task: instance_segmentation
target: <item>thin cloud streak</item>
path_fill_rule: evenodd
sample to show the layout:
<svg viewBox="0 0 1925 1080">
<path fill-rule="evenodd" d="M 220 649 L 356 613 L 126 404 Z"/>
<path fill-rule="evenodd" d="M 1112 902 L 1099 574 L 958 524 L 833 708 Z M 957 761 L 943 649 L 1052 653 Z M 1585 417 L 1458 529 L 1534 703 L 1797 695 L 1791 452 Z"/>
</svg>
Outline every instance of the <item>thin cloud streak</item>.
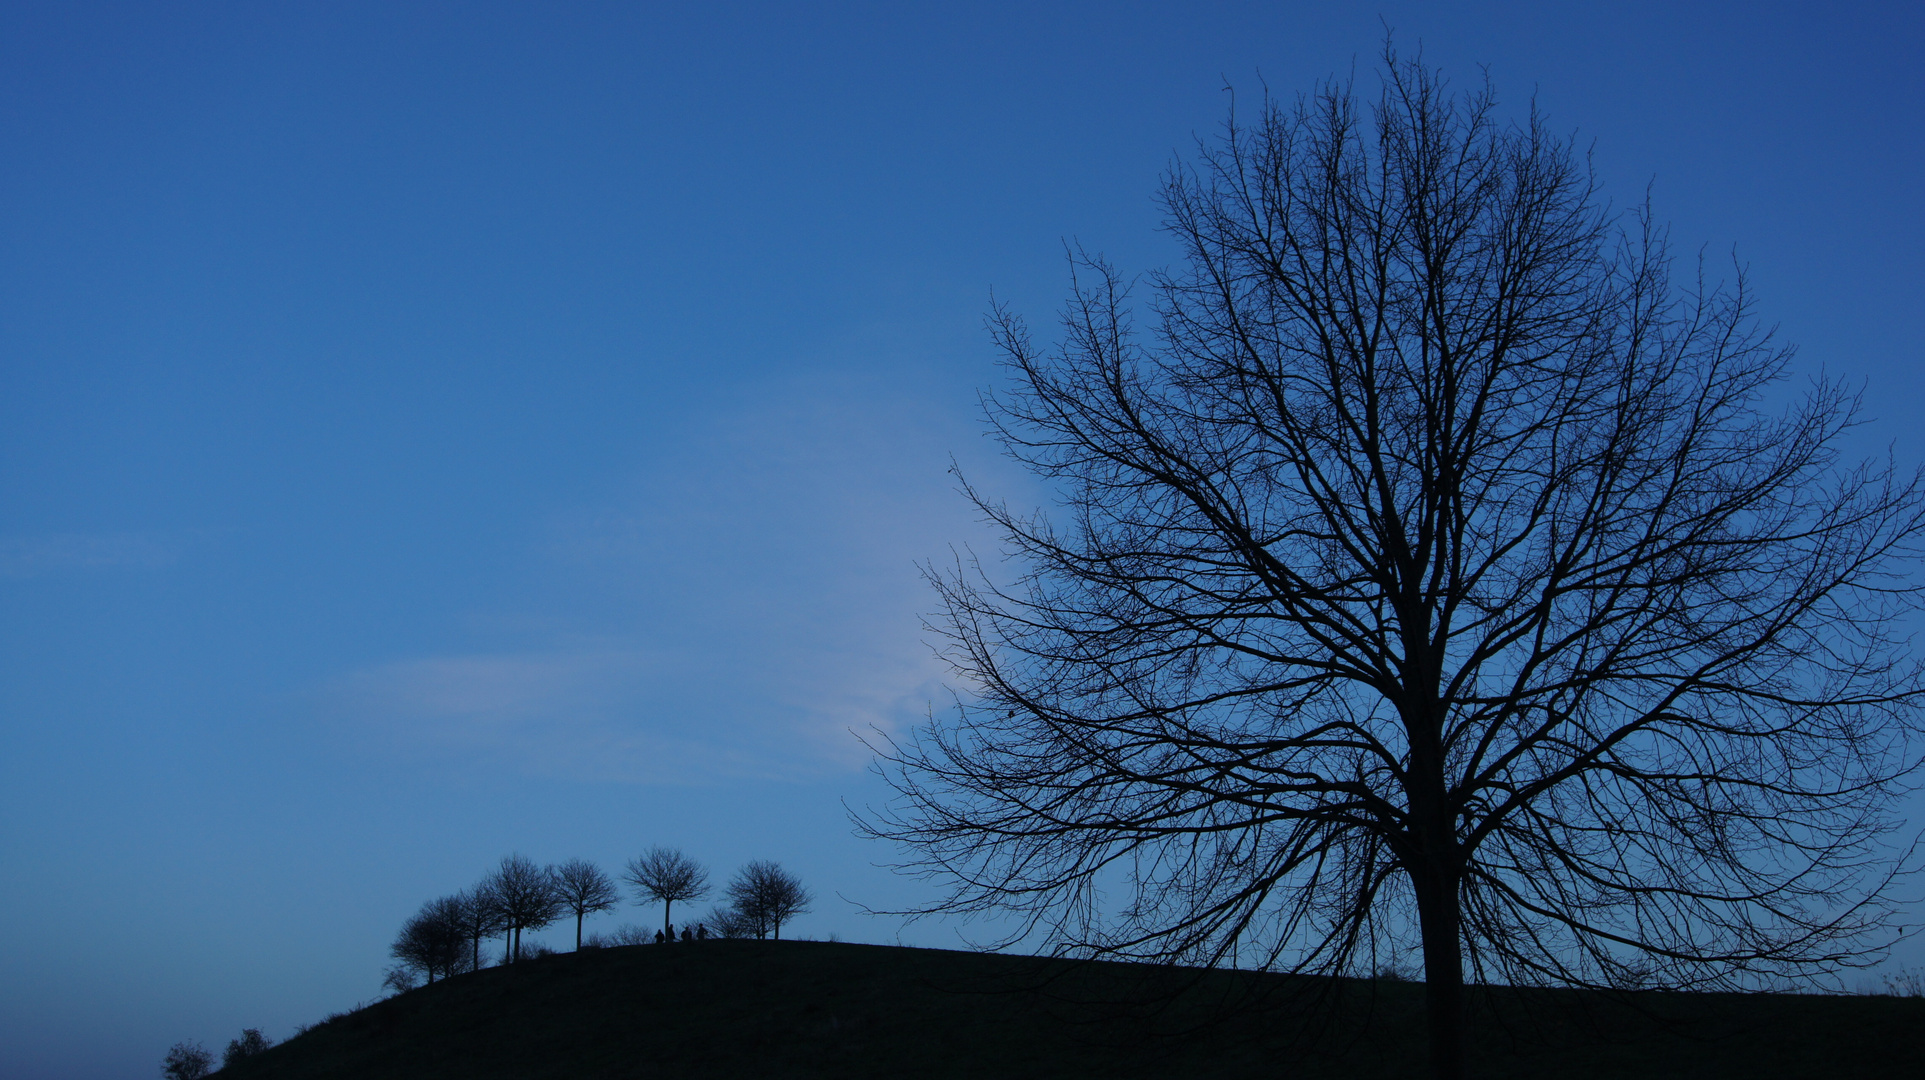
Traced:
<svg viewBox="0 0 1925 1080">
<path fill-rule="evenodd" d="M 151 533 L 50 533 L 37 535 L 0 538 L 0 576 L 26 578 L 62 571 L 116 569 L 145 569 L 165 566 L 175 562 L 186 543 L 183 537 Z"/>
<path fill-rule="evenodd" d="M 579 651 L 434 657 L 388 664 L 352 673 L 325 689 L 325 710 L 359 742 L 372 737 L 397 754 L 482 762 L 545 775 L 600 782 L 700 783 L 739 779 L 798 780 L 862 768 L 868 757 L 851 731 L 896 730 L 913 721 L 938 688 L 933 665 L 920 666 L 890 655 L 810 650 L 779 671 L 729 680 L 734 658 L 604 646 Z"/>
</svg>

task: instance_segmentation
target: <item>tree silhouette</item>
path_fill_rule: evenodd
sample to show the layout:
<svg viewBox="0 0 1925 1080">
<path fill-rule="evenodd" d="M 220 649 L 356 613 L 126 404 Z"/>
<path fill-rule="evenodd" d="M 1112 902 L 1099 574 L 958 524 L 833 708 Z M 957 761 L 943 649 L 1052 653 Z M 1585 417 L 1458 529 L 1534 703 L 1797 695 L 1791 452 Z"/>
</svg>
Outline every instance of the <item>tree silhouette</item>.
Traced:
<svg viewBox="0 0 1925 1080">
<path fill-rule="evenodd" d="M 199 1080 L 209 1074 L 213 1065 L 213 1056 L 203 1045 L 196 1042 L 178 1042 L 170 1048 L 163 1060 L 162 1073 L 166 1080 Z"/>
<path fill-rule="evenodd" d="M 735 912 L 753 931 L 756 938 L 771 936 L 779 940 L 782 924 L 797 915 L 807 912 L 813 898 L 795 877 L 773 862 L 759 860 L 747 864 L 728 885 L 727 890 Z"/>
<path fill-rule="evenodd" d="M 1151 280 L 1154 333 L 1138 335 L 1130 286 L 1100 260 L 1079 255 L 1062 344 L 1045 351 L 1005 308 L 993 320 L 1014 389 L 986 404 L 1006 450 L 1061 492 L 1060 514 L 1021 514 L 966 485 L 1023 570 L 1004 584 L 969 562 L 935 575 L 948 654 L 970 692 L 950 719 L 879 749 L 901 801 L 867 819 L 870 832 L 908 844 L 908 867 L 950 883 L 935 912 L 1007 911 L 1062 950 L 1322 972 L 1368 972 L 1385 950 L 1421 946 L 1434 1075 L 1464 1074 L 1464 979 L 1605 986 L 1750 987 L 1834 968 L 1874 946 L 1891 879 L 1892 781 L 1910 769 L 1919 673 L 1894 629 L 1918 604 L 1909 574 L 1922 530 L 1918 479 L 1840 457 L 1856 401 L 1835 383 L 1781 390 L 1790 351 L 1756 328 L 1746 283 L 1673 282 L 1665 235 L 1644 210 L 1613 214 L 1581 158 L 1536 115 L 1501 124 L 1490 88 L 1453 95 L 1433 71 L 1387 54 L 1381 95 L 1366 103 L 1345 83 L 1239 121 L 1168 178 L 1161 197 L 1187 263 Z"/>
<path fill-rule="evenodd" d="M 658 846 L 629 861 L 624 877 L 637 888 L 637 904 L 660 902 L 664 904 L 664 933 L 669 933 L 671 925 L 670 913 L 673 902 L 699 899 L 708 893 L 708 873 L 698 864 L 678 850 Z"/>
<path fill-rule="evenodd" d="M 513 936 L 508 952 L 511 962 L 521 956 L 521 932 L 526 929 L 539 929 L 551 923 L 564 909 L 551 872 L 517 853 L 503 858 L 496 870 L 485 879 L 483 885 L 504 927 Z"/>
<path fill-rule="evenodd" d="M 480 947 L 482 941 L 508 929 L 507 924 L 498 904 L 485 881 L 472 889 L 456 895 L 460 905 L 458 920 L 461 931 L 471 950 L 470 968 L 476 970 L 482 967 Z"/>
<path fill-rule="evenodd" d="M 262 1053 L 273 1045 L 272 1041 L 266 1038 L 259 1029 L 244 1029 L 239 1037 L 230 1041 L 223 1054 L 222 1065 L 223 1070 L 246 1058 Z"/>
<path fill-rule="evenodd" d="M 466 909 L 461 897 L 445 897 L 430 901 L 406 921 L 391 947 L 391 956 L 408 968 L 422 972 L 428 983 L 469 968 L 468 940 L 464 920 Z"/>
<path fill-rule="evenodd" d="M 580 859 L 574 859 L 553 868 L 553 877 L 556 890 L 566 910 L 572 911 L 577 918 L 576 951 L 580 950 L 582 942 L 582 923 L 586 914 L 610 910 L 617 906 L 620 896 L 613 882 L 596 865 Z"/>
</svg>

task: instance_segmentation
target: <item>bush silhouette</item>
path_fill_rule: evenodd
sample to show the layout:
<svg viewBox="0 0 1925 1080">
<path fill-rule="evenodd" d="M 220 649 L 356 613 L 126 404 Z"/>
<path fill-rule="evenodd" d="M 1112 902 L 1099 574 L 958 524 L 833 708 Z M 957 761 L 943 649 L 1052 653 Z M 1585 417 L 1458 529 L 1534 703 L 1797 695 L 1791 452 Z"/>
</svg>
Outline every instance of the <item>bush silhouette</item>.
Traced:
<svg viewBox="0 0 1925 1080">
<path fill-rule="evenodd" d="M 202 1045 L 197 1042 L 183 1042 L 175 1043 L 168 1051 L 163 1061 L 162 1074 L 166 1080 L 200 1080 L 211 1071 L 213 1060 L 212 1054 Z"/>
<path fill-rule="evenodd" d="M 223 1069 L 232 1066 L 237 1062 L 265 1051 L 272 1045 L 272 1041 L 266 1038 L 259 1029 L 250 1028 L 244 1030 L 238 1038 L 230 1041 L 223 1055 L 222 1064 Z"/>
</svg>

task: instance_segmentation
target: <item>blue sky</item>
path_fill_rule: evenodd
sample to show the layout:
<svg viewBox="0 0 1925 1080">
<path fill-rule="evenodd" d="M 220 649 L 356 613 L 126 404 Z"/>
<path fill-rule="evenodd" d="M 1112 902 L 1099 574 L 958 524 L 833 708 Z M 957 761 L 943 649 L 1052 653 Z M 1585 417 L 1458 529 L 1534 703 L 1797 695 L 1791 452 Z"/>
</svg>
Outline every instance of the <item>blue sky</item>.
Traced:
<svg viewBox="0 0 1925 1080">
<path fill-rule="evenodd" d="M 1047 497 L 981 439 L 974 394 L 997 378 L 981 319 L 992 291 L 1045 326 L 1064 289 L 1063 242 L 1074 238 L 1137 270 L 1171 258 L 1151 196 L 1163 167 L 1224 118 L 1227 84 L 1288 94 L 1373 62 L 1384 25 L 1463 82 L 1486 64 L 1508 104 L 1537 103 L 1587 145 L 1618 204 L 1652 196 L 1683 250 L 1748 261 L 1766 319 L 1801 346 L 1800 365 L 1862 381 L 1871 407 L 1863 447 L 1920 462 L 1925 34 L 1911 4 L 1652 3 L 752 4 L 0 4 L 0 759 L 1 1077 L 149 1076 L 168 1043 L 262 1027 L 273 1036 L 377 994 L 387 941 L 421 900 L 468 885 L 502 853 L 618 863 L 656 842 L 682 846 L 724 876 L 749 858 L 779 859 L 821 895 L 801 934 L 953 945 L 967 929 L 863 916 L 924 894 L 873 865 L 891 854 L 851 836 L 841 806 L 879 797 L 850 729 L 910 725 L 945 698 L 917 621 L 930 604 L 915 563 L 986 538 L 951 489 L 950 460 L 1016 502 Z"/>
</svg>

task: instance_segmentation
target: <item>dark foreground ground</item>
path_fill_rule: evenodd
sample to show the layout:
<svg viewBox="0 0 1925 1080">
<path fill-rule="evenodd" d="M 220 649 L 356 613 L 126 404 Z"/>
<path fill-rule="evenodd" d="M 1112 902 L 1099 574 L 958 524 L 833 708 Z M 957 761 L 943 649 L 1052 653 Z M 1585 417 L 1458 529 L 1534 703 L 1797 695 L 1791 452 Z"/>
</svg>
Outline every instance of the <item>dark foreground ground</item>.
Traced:
<svg viewBox="0 0 1925 1080">
<path fill-rule="evenodd" d="M 1063 965 L 998 955 L 834 943 L 718 941 L 594 950 L 464 975 L 336 1017 L 220 1075 L 224 1078 L 459 1078 L 463 1080 L 625 1077 L 810 1078 L 1422 1077 L 1421 985 L 1383 982 L 1313 982 L 1235 973 L 1174 973 L 1124 964 Z M 1479 1010 L 1474 1075 L 1485 1077 L 1898 1077 L 1925 1074 L 1925 999 L 1789 995 L 1644 995 L 1632 1008 L 1565 991 L 1523 997 L 1509 992 L 1489 996 Z"/>
</svg>

